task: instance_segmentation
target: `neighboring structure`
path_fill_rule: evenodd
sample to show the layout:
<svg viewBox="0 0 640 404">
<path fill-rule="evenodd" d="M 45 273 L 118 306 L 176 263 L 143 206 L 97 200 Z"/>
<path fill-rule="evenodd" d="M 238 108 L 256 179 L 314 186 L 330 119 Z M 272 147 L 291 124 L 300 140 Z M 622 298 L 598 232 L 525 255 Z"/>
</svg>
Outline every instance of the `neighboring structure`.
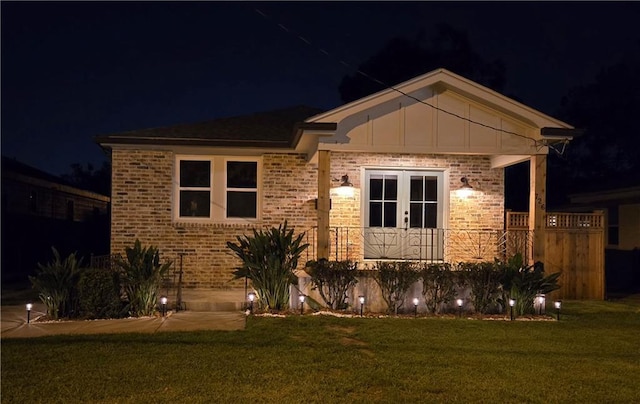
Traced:
<svg viewBox="0 0 640 404">
<path fill-rule="evenodd" d="M 23 278 L 34 271 L 38 262 L 48 262 L 52 257 L 51 246 L 55 246 L 63 255 L 76 251 L 87 254 L 91 253 L 102 254 L 108 252 L 108 220 L 110 197 L 74 187 L 57 177 L 12 159 L 2 156 L 2 276 L 4 281 L 18 277 Z"/>
<path fill-rule="evenodd" d="M 606 249 L 605 255 L 606 288 L 608 294 L 640 292 L 640 185 L 621 188 L 607 189 L 570 195 L 570 204 L 567 210 L 584 212 L 598 209 L 604 211 Z"/>
<path fill-rule="evenodd" d="M 550 142 L 571 140 L 573 127 L 442 68 L 327 112 L 301 107 L 199 123 L 99 136 L 96 141 L 111 151 L 112 171 L 111 253 L 121 253 L 138 238 L 144 243 L 158 246 L 164 256 L 178 261 L 178 254 L 184 254 L 184 286 L 217 288 L 241 285 L 229 282 L 237 262 L 225 244 L 255 227 L 276 226 L 286 220 L 299 232 L 305 231 L 311 245 L 307 259 L 326 257 L 372 262 L 382 259 L 404 259 L 438 261 L 491 260 L 500 254 L 504 245 L 504 167 L 527 160 L 531 161 L 530 213 L 526 220 L 534 235 L 533 259 L 544 257 L 544 227 L 546 160 Z"/>
</svg>

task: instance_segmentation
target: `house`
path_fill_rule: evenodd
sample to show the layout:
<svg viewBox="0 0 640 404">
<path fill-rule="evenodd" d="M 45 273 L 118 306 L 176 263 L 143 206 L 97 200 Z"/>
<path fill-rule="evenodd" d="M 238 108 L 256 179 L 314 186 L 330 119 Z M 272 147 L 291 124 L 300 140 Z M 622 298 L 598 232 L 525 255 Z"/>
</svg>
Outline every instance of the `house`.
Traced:
<svg viewBox="0 0 640 404">
<path fill-rule="evenodd" d="M 585 192 L 569 195 L 570 204 L 565 210 L 580 212 L 602 210 L 604 214 L 605 241 L 606 239 L 605 258 L 606 289 L 608 295 L 614 295 L 620 293 L 635 293 L 640 292 L 640 186 L 636 185 L 626 186 L 627 187 L 606 188 L 596 191 Z"/>
<path fill-rule="evenodd" d="M 93 253 L 103 254 L 109 251 L 109 221 L 108 217 L 110 200 L 108 196 L 77 188 L 60 178 L 2 155 L 2 273 L 3 281 L 19 278 L 23 280 L 37 268 L 37 262 L 44 263 L 52 259 L 51 246 L 56 247 L 64 256 L 77 250 L 80 255 Z"/>
<path fill-rule="evenodd" d="M 276 226 L 286 221 L 299 232 L 304 231 L 311 246 L 305 259 L 334 258 L 373 262 L 380 259 L 440 261 L 493 260 L 504 244 L 504 167 L 530 160 L 530 207 L 525 228 L 534 231 L 533 260 L 542 258 L 545 244 L 537 241 L 544 233 L 546 157 L 552 144 L 571 140 L 573 127 L 442 68 L 438 69 L 390 88 L 326 112 L 300 107 L 205 122 L 98 136 L 97 142 L 112 153 L 111 252 L 120 253 L 138 237 L 143 243 L 157 245 L 165 257 L 176 260 L 183 258 L 185 287 L 212 288 L 237 287 L 241 283 L 230 283 L 232 270 L 238 263 L 225 244 L 255 228 Z"/>
</svg>

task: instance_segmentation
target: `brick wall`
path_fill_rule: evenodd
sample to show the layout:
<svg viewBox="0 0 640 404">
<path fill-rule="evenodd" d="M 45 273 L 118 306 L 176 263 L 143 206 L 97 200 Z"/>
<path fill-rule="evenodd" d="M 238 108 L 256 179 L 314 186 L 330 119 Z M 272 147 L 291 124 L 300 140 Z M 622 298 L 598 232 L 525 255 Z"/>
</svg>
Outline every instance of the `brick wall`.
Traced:
<svg viewBox="0 0 640 404">
<path fill-rule="evenodd" d="M 226 242 L 235 240 L 236 236 L 251 232 L 251 228 L 277 226 L 286 220 L 298 232 L 309 230 L 316 225 L 317 167 L 307 163 L 303 155 L 287 154 L 264 154 L 262 162 L 262 220 L 255 223 L 232 224 L 216 223 L 176 223 L 172 219 L 174 154 L 170 151 L 128 150 L 115 149 L 112 153 L 112 210 L 111 253 L 124 253 L 125 247 L 132 246 L 137 237 L 145 245 L 153 245 L 159 248 L 163 259 L 173 259 L 177 270 L 179 266 L 179 253 L 187 253 L 183 258 L 183 280 L 186 287 L 210 287 L 214 288 L 237 287 L 244 285 L 242 281 L 231 282 L 233 268 L 239 263 L 226 246 Z M 360 206 L 360 166 L 450 168 L 450 228 L 470 229 L 486 228 L 501 229 L 503 221 L 503 169 L 491 170 L 489 157 L 473 156 L 455 156 L 382 154 L 364 153 L 352 154 L 332 152 L 331 157 L 331 176 L 336 179 L 347 173 L 354 186 L 354 195 L 340 196 L 332 189 L 331 226 L 361 227 Z M 453 192 L 459 188 L 462 175 L 468 177 L 477 192 L 467 200 L 460 199 Z"/>
</svg>

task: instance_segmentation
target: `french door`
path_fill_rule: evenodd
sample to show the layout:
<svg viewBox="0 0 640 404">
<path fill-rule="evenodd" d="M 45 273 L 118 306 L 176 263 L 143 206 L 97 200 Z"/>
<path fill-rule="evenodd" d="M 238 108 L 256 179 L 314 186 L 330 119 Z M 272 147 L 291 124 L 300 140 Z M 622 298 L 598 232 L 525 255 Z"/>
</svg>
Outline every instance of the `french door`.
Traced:
<svg viewBox="0 0 640 404">
<path fill-rule="evenodd" d="M 365 170 L 364 213 L 364 251 L 365 259 L 441 260 L 443 256 L 443 213 L 444 175 L 443 171 L 423 170 Z"/>
</svg>

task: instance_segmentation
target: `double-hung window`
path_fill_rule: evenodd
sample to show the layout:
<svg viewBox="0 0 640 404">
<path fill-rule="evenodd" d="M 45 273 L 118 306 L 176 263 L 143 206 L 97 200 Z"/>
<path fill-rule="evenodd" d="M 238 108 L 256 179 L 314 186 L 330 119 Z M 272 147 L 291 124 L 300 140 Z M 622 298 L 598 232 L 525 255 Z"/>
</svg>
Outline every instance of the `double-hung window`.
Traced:
<svg viewBox="0 0 640 404">
<path fill-rule="evenodd" d="M 244 157 L 212 156 L 176 156 L 176 184 L 174 190 L 175 201 L 174 206 L 174 219 L 179 221 L 214 222 L 257 220 L 259 216 L 260 202 L 260 158 Z"/>
</svg>

